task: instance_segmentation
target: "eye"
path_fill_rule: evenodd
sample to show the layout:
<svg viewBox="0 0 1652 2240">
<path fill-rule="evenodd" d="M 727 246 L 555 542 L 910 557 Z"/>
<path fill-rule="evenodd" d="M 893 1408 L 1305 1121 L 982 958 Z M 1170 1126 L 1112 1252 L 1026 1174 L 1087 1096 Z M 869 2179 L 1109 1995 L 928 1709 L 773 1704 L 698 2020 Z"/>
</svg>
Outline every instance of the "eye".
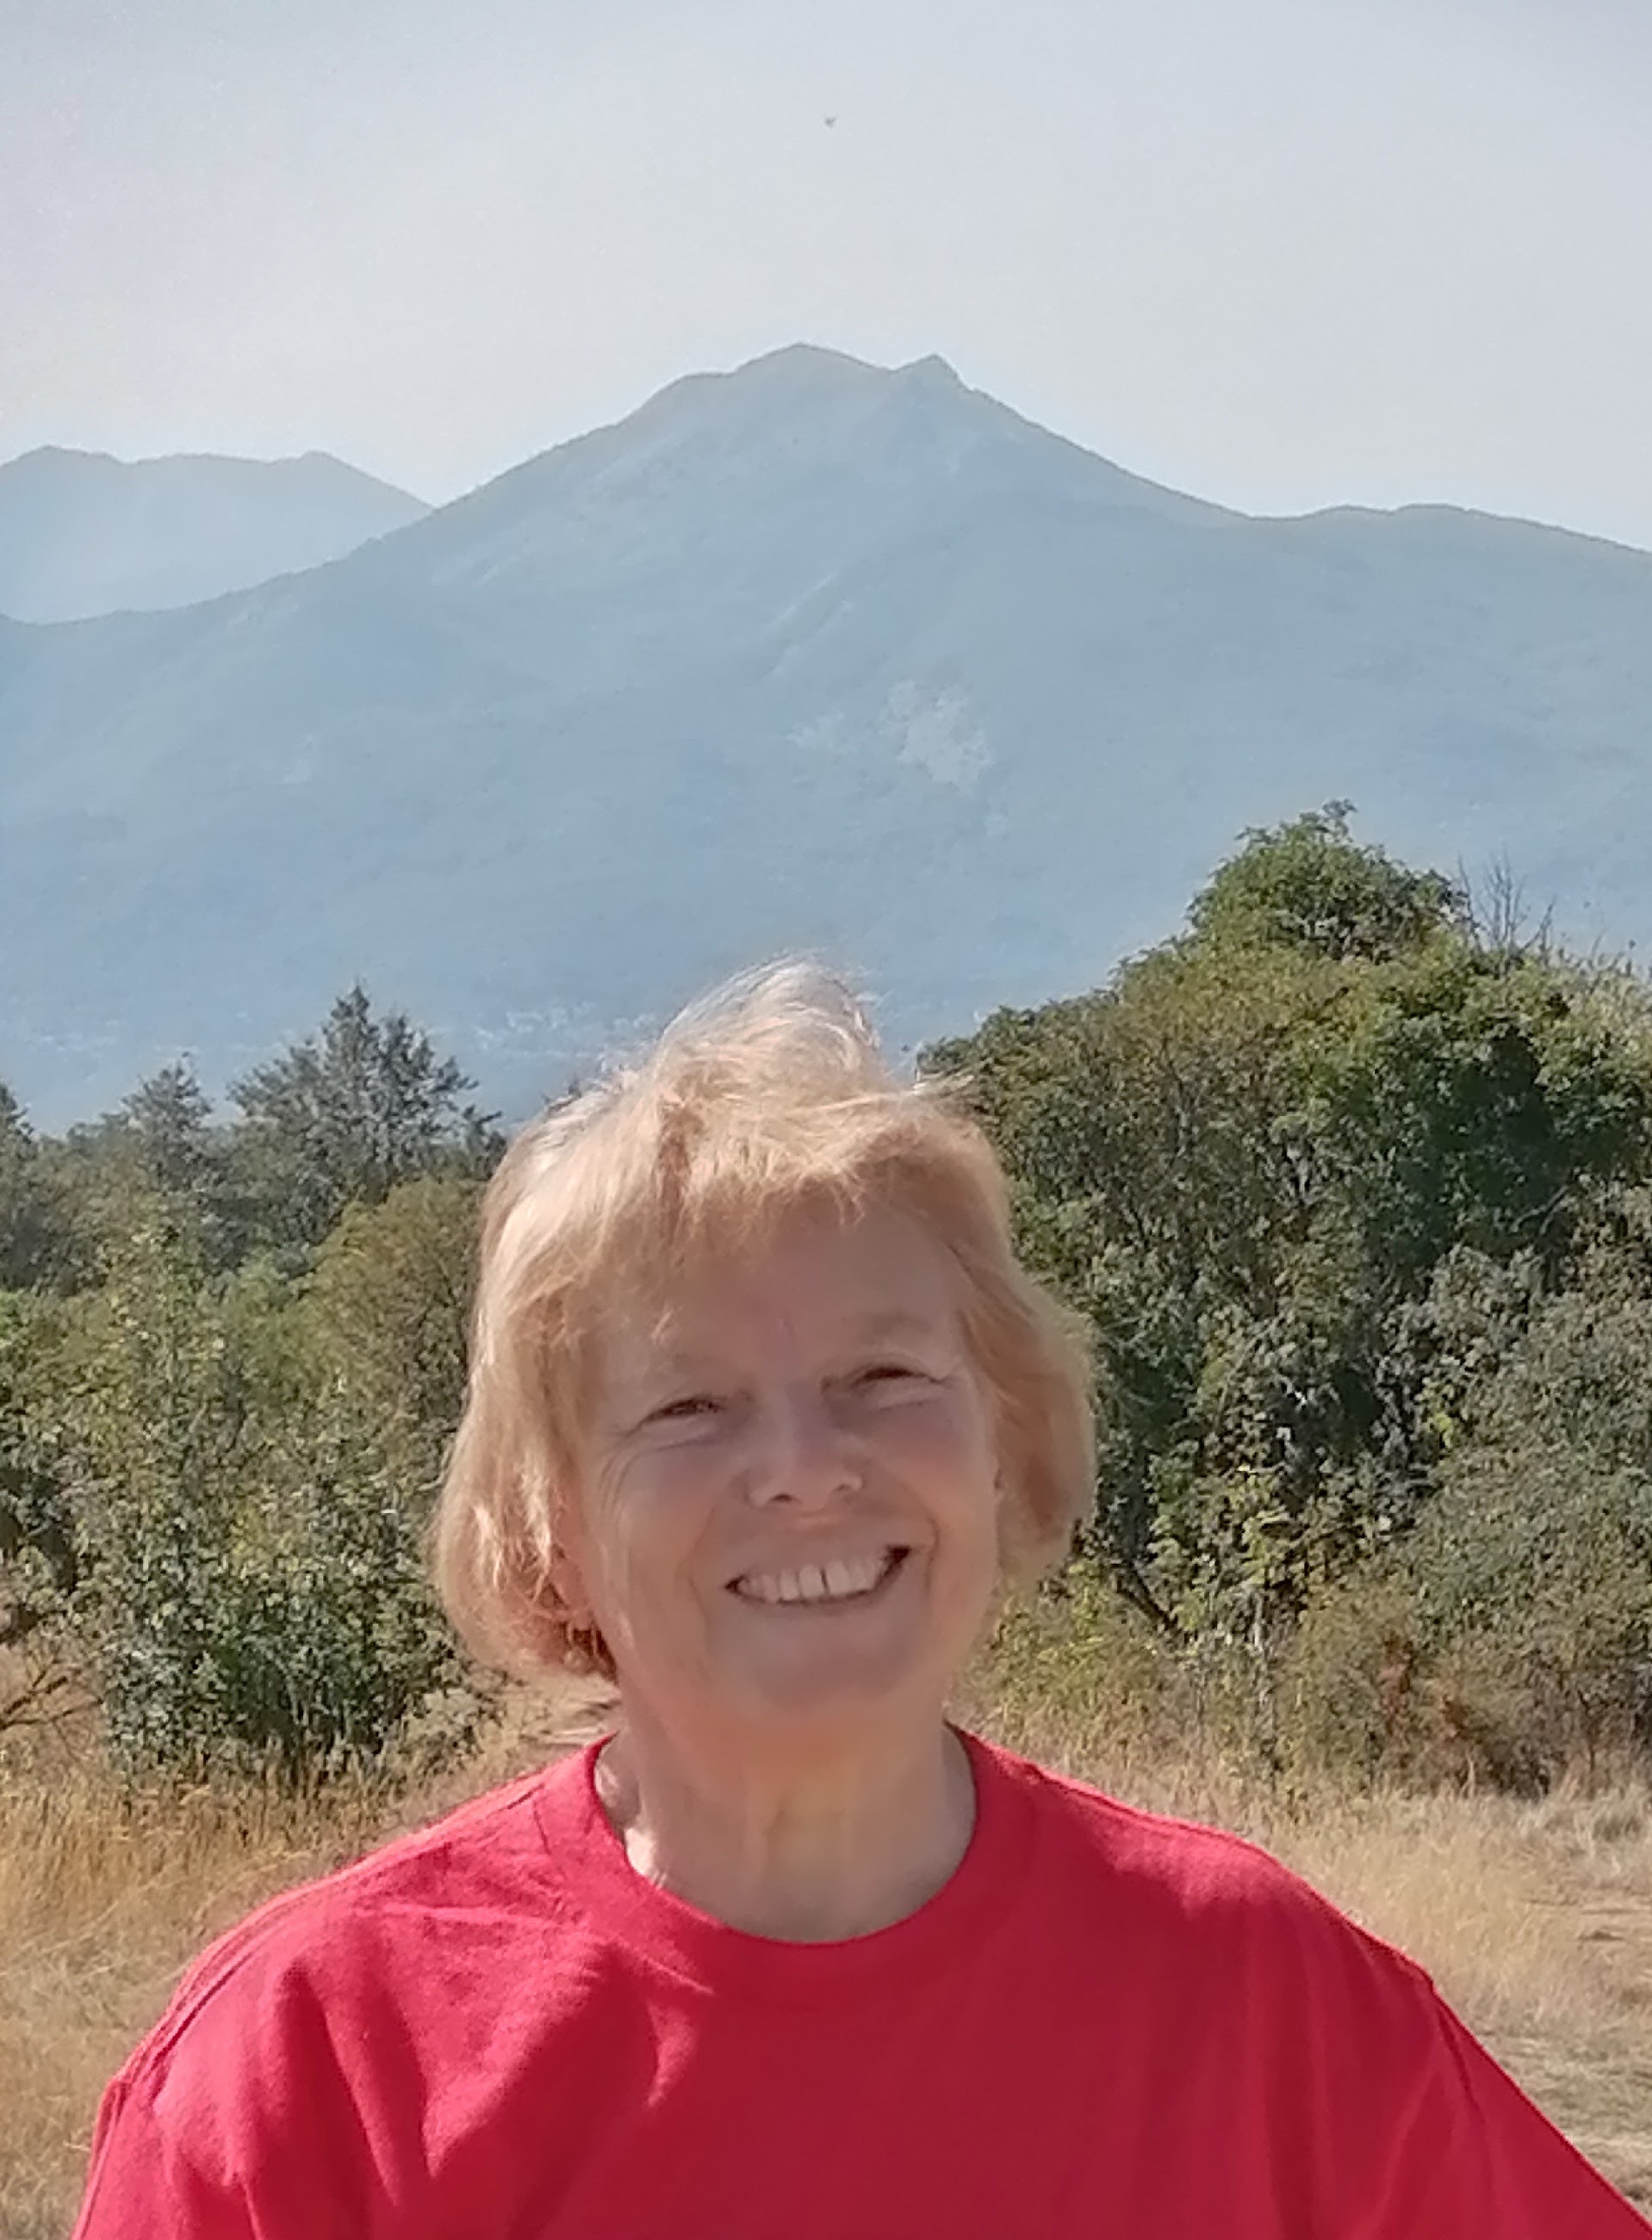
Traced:
<svg viewBox="0 0 1652 2240">
<path fill-rule="evenodd" d="M 713 1416 L 720 1411 L 723 1403 L 716 1396 L 707 1393 L 684 1395 L 652 1411 L 647 1420 L 650 1422 L 677 1422 Z"/>
<path fill-rule="evenodd" d="M 889 1362 L 870 1363 L 857 1373 L 851 1381 L 857 1389 L 865 1390 L 896 1387 L 904 1383 L 924 1383 L 930 1381 L 923 1372 L 907 1363 Z"/>
</svg>

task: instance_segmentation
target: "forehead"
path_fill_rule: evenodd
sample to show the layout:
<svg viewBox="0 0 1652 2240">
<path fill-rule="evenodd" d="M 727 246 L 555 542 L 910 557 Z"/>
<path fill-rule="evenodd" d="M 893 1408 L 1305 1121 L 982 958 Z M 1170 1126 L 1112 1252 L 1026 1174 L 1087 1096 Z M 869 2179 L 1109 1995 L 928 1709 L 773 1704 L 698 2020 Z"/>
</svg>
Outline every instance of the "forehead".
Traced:
<svg viewBox="0 0 1652 2240">
<path fill-rule="evenodd" d="M 621 1303 L 604 1318 L 598 1341 L 598 1363 L 610 1376 L 623 1376 L 680 1358 L 763 1349 L 768 1344 L 870 1343 L 954 1329 L 958 1317 L 958 1274 L 952 1256 L 916 1222 L 890 1210 L 870 1209 L 846 1218 L 797 1217 L 746 1246 L 708 1250 L 644 1298 Z"/>
</svg>

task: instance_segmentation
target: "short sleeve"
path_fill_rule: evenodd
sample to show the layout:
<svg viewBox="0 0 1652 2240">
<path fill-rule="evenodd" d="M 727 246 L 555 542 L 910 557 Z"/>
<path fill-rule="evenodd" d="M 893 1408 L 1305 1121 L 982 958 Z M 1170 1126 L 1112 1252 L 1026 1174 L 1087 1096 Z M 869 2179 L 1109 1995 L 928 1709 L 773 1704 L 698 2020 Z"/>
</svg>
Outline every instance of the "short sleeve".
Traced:
<svg viewBox="0 0 1652 2240">
<path fill-rule="evenodd" d="M 157 2030 L 108 2088 L 99 2110 L 83 2206 L 72 2240 L 368 2240 L 383 2230 L 372 2147 L 339 2060 L 334 2023 L 303 1979 L 290 1976 L 245 1986 L 239 1998 L 212 1997 Z"/>
<path fill-rule="evenodd" d="M 1352 2229 L 1363 2240 L 1647 2240 L 1652 2226 L 1588 2163 L 1430 1990 L 1431 2043 L 1368 2210 Z"/>
<path fill-rule="evenodd" d="M 72 2240 L 265 2240 L 250 2205 L 233 2190 L 211 2183 L 167 2135 L 150 2090 L 123 2076 L 110 2085 L 100 2105 L 83 2204 Z"/>
</svg>

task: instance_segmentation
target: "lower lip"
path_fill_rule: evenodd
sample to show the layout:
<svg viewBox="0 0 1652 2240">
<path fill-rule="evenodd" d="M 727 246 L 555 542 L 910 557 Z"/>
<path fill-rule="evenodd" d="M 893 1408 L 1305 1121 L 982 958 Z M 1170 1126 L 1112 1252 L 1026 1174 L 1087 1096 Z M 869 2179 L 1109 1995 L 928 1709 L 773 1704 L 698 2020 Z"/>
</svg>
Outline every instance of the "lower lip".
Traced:
<svg viewBox="0 0 1652 2240">
<path fill-rule="evenodd" d="M 771 1602 L 763 1597 L 741 1593 L 736 1587 L 729 1589 L 746 1607 L 789 1615 L 800 1614 L 825 1615 L 863 1609 L 876 1602 L 903 1571 L 910 1550 L 902 1549 L 895 1550 L 886 1570 L 872 1587 L 850 1595 L 810 1600 L 798 1599 Z"/>
</svg>

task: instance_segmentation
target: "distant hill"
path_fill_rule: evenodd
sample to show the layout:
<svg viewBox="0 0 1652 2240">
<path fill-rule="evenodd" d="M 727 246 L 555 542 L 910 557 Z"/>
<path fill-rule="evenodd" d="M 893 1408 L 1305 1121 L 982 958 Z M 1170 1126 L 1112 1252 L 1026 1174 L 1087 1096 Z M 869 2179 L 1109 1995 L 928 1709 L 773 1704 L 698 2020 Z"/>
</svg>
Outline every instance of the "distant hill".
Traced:
<svg viewBox="0 0 1652 2240">
<path fill-rule="evenodd" d="M 342 557 L 369 539 L 404 526 L 429 510 L 422 502 L 322 452 L 271 462 L 213 457 L 173 457 L 129 463 L 98 454 L 43 447 L 0 466 L 0 615 L 39 623 L 78 619 L 126 610 L 155 610 L 185 606 Z"/>
<path fill-rule="evenodd" d="M 519 1112 L 606 1039 L 736 965 L 787 945 L 825 949 L 872 979 L 897 1039 L 966 1026 L 983 1008 L 1095 983 L 1122 953 L 1170 931 L 1189 891 L 1242 829 L 1340 796 L 1358 803 L 1361 834 L 1447 868 L 1504 852 L 1571 930 L 1620 942 L 1652 931 L 1652 557 L 1558 531 L 1436 508 L 1256 521 L 1157 488 L 1023 421 L 930 359 L 891 372 L 803 347 L 672 386 L 641 409 L 329 565 L 184 611 L 0 633 L 0 1073 L 48 1121 L 91 1112 L 183 1049 L 216 1081 L 312 1023 L 354 975 L 456 1045 L 493 1099 Z"/>
</svg>

